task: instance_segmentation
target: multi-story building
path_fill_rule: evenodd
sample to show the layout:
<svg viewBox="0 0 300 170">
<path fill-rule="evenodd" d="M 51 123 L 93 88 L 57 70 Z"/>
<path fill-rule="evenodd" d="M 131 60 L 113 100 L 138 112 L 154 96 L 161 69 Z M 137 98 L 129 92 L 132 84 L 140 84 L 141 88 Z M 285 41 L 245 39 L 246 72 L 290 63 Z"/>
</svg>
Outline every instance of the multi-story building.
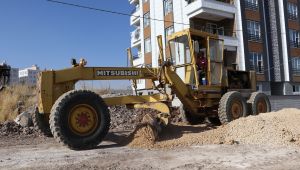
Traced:
<svg viewBox="0 0 300 170">
<path fill-rule="evenodd" d="M 257 74 L 257 90 L 274 95 L 291 95 L 300 94 L 300 21 L 298 8 L 300 7 L 298 0 L 196 0 L 129 0 L 130 4 L 137 6 L 130 21 L 135 30 L 131 33 L 131 45 L 135 54 L 134 65 L 139 66 L 147 65 L 157 67 L 158 47 L 156 41 L 156 36 L 161 35 L 165 38 L 169 35 L 187 28 L 191 28 L 217 34 L 224 40 L 224 63 L 226 67 L 231 67 L 233 63 L 238 63 L 238 70 L 255 70 Z M 151 81 L 138 81 L 138 88 L 142 89 L 147 88 L 151 88 Z M 183 64 L 184 59 L 174 58 L 176 64 Z M 166 49 L 165 54 L 168 58 L 169 53 L 165 41 L 162 46 Z M 184 78 L 184 72 L 179 72 L 180 76 Z"/>
<path fill-rule="evenodd" d="M 32 86 L 36 85 L 37 81 L 37 76 L 40 71 L 38 66 L 34 65 L 33 66 L 28 68 L 22 69 L 19 70 L 19 82 L 23 84 L 26 84 Z"/>
<path fill-rule="evenodd" d="M 19 83 L 19 69 L 17 68 L 11 68 L 10 72 L 10 76 L 9 85 L 15 85 Z"/>
</svg>

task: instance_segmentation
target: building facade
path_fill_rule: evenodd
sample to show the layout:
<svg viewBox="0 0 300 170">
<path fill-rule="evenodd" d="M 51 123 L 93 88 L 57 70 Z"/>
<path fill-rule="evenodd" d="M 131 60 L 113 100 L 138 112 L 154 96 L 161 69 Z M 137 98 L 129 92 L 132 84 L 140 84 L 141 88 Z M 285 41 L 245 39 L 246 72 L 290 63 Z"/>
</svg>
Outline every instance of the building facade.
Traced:
<svg viewBox="0 0 300 170">
<path fill-rule="evenodd" d="M 17 68 L 11 68 L 10 72 L 10 76 L 9 85 L 15 85 L 19 83 L 19 69 Z"/>
<path fill-rule="evenodd" d="M 135 66 L 157 66 L 158 48 L 156 40 L 156 35 L 161 35 L 165 38 L 169 35 L 187 28 L 191 28 L 217 34 L 224 40 L 224 63 L 226 67 L 232 67 L 232 63 L 238 63 L 238 70 L 255 70 L 257 74 L 257 90 L 270 95 L 296 95 L 300 94 L 300 25 L 299 10 L 300 4 L 299 0 L 284 0 L 280 1 L 274 0 L 128 0 L 135 8 L 130 19 L 130 23 L 134 30 L 131 34 L 131 46 L 133 49 Z M 152 82 L 139 79 L 138 84 L 139 89 L 151 88 Z M 162 41 L 166 56 L 170 55 L 167 48 L 166 41 Z M 177 64 L 183 64 L 183 60 L 179 58 L 175 58 Z M 184 72 L 179 70 L 179 75 L 183 78 Z"/>
<path fill-rule="evenodd" d="M 36 66 L 36 65 L 32 65 L 34 66 L 28 68 L 22 69 L 19 70 L 19 81 L 21 84 L 25 84 L 31 86 L 32 86 L 36 85 L 37 81 L 38 74 L 40 71 L 39 67 Z"/>
</svg>

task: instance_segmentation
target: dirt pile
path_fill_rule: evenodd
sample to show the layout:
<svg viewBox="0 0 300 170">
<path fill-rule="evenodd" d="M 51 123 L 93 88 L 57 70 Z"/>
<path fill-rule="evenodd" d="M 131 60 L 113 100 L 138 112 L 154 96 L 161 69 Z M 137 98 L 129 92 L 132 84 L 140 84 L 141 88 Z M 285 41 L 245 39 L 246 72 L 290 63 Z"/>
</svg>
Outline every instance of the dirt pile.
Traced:
<svg viewBox="0 0 300 170">
<path fill-rule="evenodd" d="M 299 124 L 300 120 L 300 110 L 294 109 L 285 109 L 280 111 L 242 118 L 231 122 L 229 124 L 218 127 L 203 124 L 195 126 L 190 126 L 182 124 L 177 124 L 171 125 L 164 129 L 160 136 L 160 140 L 149 146 L 145 146 L 141 140 L 141 137 L 135 137 L 128 146 L 134 147 L 147 148 L 171 148 L 195 145 L 212 144 L 245 144 L 268 145 L 300 146 L 300 128 Z"/>
<path fill-rule="evenodd" d="M 19 125 L 13 121 L 5 121 L 5 122 L 0 124 L 0 136 L 8 136 L 25 135 L 30 135 L 28 136 L 35 135 L 40 135 L 34 129 L 34 127 L 23 127 Z"/>
</svg>

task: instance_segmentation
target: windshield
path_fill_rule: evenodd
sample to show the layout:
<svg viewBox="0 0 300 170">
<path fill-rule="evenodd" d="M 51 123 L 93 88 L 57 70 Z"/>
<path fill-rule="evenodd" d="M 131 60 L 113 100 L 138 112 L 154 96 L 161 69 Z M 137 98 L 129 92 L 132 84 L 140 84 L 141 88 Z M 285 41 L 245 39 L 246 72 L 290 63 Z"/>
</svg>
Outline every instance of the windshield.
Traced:
<svg viewBox="0 0 300 170">
<path fill-rule="evenodd" d="M 174 39 L 169 41 L 169 43 L 171 54 L 171 58 L 174 65 L 180 64 L 189 63 L 191 62 L 190 51 L 189 43 L 187 35 L 183 35 L 185 36 L 178 37 Z"/>
</svg>

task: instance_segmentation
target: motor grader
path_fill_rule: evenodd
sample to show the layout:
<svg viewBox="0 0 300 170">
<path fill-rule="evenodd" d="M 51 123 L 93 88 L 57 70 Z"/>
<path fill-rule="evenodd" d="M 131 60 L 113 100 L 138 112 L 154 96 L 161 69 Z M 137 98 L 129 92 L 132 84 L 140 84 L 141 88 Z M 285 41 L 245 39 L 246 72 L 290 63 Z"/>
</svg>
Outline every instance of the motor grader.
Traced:
<svg viewBox="0 0 300 170">
<path fill-rule="evenodd" d="M 169 123 L 171 103 L 174 98 L 178 98 L 182 104 L 181 107 L 181 112 L 185 119 L 192 124 L 198 122 L 205 117 L 214 118 L 219 118 L 220 122 L 224 124 L 249 114 L 257 114 L 271 111 L 270 104 L 267 96 L 262 93 L 256 92 L 256 74 L 252 71 L 238 71 L 235 64 L 231 67 L 225 67 L 223 58 L 224 46 L 223 40 L 216 35 L 192 29 L 187 29 L 168 36 L 166 47 L 169 51 L 169 56 L 164 56 L 162 40 L 161 36 L 157 37 L 159 49 L 158 68 L 144 66 L 138 67 L 86 67 L 86 60 L 81 60 L 78 64 L 74 59 L 72 63 L 73 67 L 69 69 L 44 71 L 40 73 L 39 80 L 38 91 L 39 103 L 34 118 L 35 125 L 45 134 L 52 134 L 56 140 L 74 150 L 93 148 L 101 142 L 108 133 L 110 125 L 110 115 L 108 107 L 116 105 L 125 105 L 131 108 L 148 108 L 157 110 L 159 113 L 155 118 L 159 124 L 166 125 Z M 133 95 L 116 97 L 104 98 L 93 92 L 88 90 L 75 90 L 75 83 L 81 80 L 126 80 L 132 80 L 133 88 L 137 92 Z M 136 83 L 138 79 L 147 79 L 153 81 L 153 87 L 158 93 L 147 95 L 139 95 Z M 206 61 L 206 66 L 201 67 L 197 62 L 197 57 L 200 52 Z M 128 55 L 131 60 L 131 64 L 133 64 L 131 50 L 128 48 Z M 181 63 L 176 63 L 177 58 L 181 59 Z M 178 74 L 184 72 L 184 76 Z"/>
</svg>

